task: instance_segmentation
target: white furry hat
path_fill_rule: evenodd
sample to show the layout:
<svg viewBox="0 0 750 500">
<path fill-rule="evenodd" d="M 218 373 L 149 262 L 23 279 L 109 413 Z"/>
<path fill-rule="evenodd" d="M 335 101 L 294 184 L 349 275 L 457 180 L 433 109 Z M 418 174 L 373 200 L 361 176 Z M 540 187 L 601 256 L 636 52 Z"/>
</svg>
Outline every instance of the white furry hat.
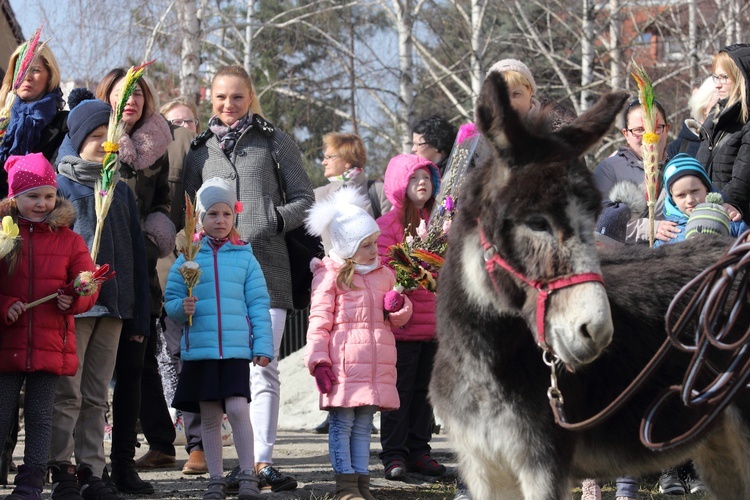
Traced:
<svg viewBox="0 0 750 500">
<path fill-rule="evenodd" d="M 237 207 L 237 198 L 234 186 L 230 185 L 225 179 L 218 177 L 214 177 L 205 181 L 196 193 L 196 203 L 200 221 L 202 222 L 206 211 L 212 206 L 217 203 L 226 203 L 232 210 L 235 214 L 242 210 Z"/>
<path fill-rule="evenodd" d="M 380 230 L 372 216 L 363 208 L 367 203 L 367 199 L 354 188 L 342 187 L 326 200 L 315 203 L 309 211 L 305 223 L 307 231 L 311 234 L 329 238 L 333 247 L 332 251 L 343 259 L 348 259 L 353 257 L 364 239 Z"/>
</svg>

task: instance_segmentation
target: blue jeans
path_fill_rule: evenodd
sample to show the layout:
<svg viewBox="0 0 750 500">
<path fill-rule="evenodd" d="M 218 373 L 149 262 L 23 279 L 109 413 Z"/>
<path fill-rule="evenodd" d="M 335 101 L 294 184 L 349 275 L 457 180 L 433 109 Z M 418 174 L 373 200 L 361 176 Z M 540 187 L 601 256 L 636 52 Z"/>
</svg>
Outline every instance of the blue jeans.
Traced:
<svg viewBox="0 0 750 500">
<path fill-rule="evenodd" d="M 335 474 L 345 474 L 358 473 L 362 475 L 369 475 L 369 454 L 373 417 L 378 407 L 373 405 L 353 408 L 334 408 L 329 411 L 330 426 L 329 431 L 329 453 Z"/>
</svg>

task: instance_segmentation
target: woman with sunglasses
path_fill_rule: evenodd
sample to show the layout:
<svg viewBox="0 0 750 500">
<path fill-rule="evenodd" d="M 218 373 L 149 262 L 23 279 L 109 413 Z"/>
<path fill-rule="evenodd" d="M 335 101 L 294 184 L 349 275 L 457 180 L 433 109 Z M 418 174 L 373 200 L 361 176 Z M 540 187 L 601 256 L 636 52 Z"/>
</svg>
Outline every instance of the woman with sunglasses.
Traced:
<svg viewBox="0 0 750 500">
<path fill-rule="evenodd" d="M 706 169 L 714 186 L 723 196 L 726 208 L 727 204 L 734 209 L 729 211 L 733 221 L 742 219 L 750 223 L 750 126 L 748 122 L 750 115 L 750 87 L 748 78 L 750 70 L 750 44 L 736 44 L 724 48 L 713 56 L 712 64 L 713 78 L 719 101 L 704 123 L 701 132 L 702 142 L 696 157 Z"/>
</svg>

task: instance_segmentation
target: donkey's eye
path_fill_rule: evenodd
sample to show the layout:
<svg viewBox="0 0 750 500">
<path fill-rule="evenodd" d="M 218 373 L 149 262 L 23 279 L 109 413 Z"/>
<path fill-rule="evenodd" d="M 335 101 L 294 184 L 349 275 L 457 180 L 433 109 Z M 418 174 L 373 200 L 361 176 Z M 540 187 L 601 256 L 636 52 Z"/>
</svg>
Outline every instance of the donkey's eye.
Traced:
<svg viewBox="0 0 750 500">
<path fill-rule="evenodd" d="M 535 231 L 539 231 L 550 232 L 551 228 L 548 222 L 544 217 L 540 216 L 531 216 L 526 220 L 526 224 L 531 230 Z"/>
</svg>

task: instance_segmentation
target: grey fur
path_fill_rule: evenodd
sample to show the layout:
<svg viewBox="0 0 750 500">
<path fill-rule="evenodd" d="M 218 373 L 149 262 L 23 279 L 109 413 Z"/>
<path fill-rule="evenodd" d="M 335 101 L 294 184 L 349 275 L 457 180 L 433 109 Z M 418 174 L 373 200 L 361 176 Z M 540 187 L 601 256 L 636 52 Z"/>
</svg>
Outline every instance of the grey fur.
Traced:
<svg viewBox="0 0 750 500">
<path fill-rule="evenodd" d="M 610 191 L 609 198 L 614 204 L 622 203 L 628 206 L 631 210 L 631 219 L 639 218 L 647 215 L 647 202 L 645 196 L 645 189 L 641 184 L 640 186 L 631 181 L 625 180 L 615 184 Z"/>
<path fill-rule="evenodd" d="M 569 421 L 584 421 L 606 406 L 633 380 L 665 340 L 665 313 L 673 297 L 698 271 L 715 262 L 731 242 L 720 238 L 686 242 L 652 250 L 644 245 L 594 253 L 593 230 L 601 201 L 590 171 L 577 159 L 586 145 L 595 142 L 607 130 L 624 102 L 625 95 L 606 95 L 586 115 L 553 135 L 524 128 L 510 106 L 503 80 L 487 76 L 477 109 L 478 124 L 495 149 L 489 161 L 468 174 L 457 219 L 452 224 L 446 261 L 439 280 L 438 307 L 438 349 L 429 392 L 437 415 L 445 422 L 473 499 L 559 500 L 571 497 L 573 482 L 590 476 L 604 480 L 627 474 L 639 476 L 693 459 L 699 474 L 715 498 L 730 500 L 750 499 L 750 397 L 744 391 L 707 430 L 686 444 L 654 453 L 639 442 L 639 426 L 646 409 L 665 388 L 680 382 L 691 356 L 674 349 L 644 387 L 624 407 L 598 426 L 574 433 L 556 425 L 546 395 L 551 376 L 536 342 L 536 292 L 502 269 L 489 273 L 484 267 L 480 228 L 499 254 L 529 278 L 544 281 L 601 267 L 614 333 L 606 349 L 595 343 L 595 337 L 607 338 L 605 328 L 580 328 L 577 347 L 564 344 L 557 321 L 592 306 L 590 289 L 582 285 L 554 292 L 549 299 L 546 330 L 558 346 L 584 353 L 586 345 L 596 350 L 586 362 L 569 361 L 575 372 L 557 371 Z M 656 439 L 672 438 L 693 424 L 690 413 L 678 405 L 660 414 Z"/>
</svg>

